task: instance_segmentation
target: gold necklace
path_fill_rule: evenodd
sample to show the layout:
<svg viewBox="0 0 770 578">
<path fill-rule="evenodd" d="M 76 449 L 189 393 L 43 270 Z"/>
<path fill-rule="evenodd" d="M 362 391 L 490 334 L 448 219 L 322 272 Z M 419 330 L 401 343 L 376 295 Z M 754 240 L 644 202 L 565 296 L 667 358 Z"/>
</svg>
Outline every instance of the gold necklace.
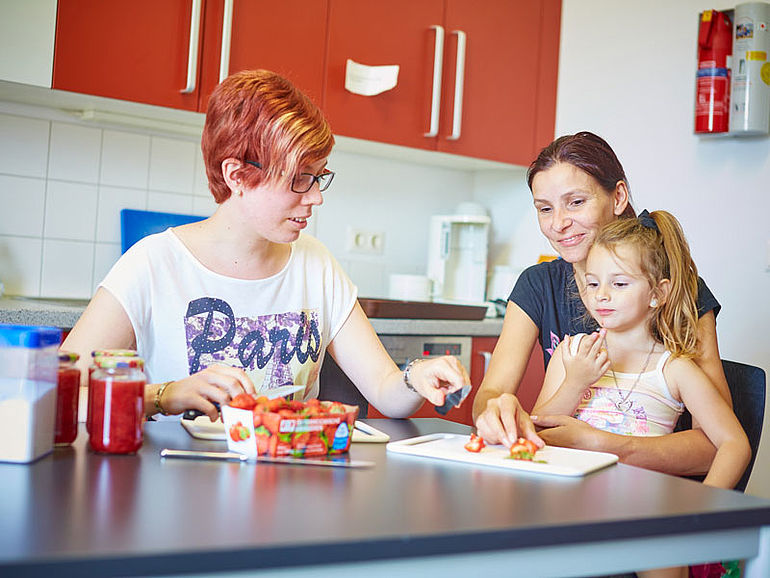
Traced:
<svg viewBox="0 0 770 578">
<path fill-rule="evenodd" d="M 633 384 L 624 397 L 620 388 L 613 368 L 610 354 L 608 344 L 605 337 L 605 345 L 610 363 L 610 368 L 618 397 L 618 400 L 613 402 L 616 408 L 621 412 L 625 414 L 633 407 L 633 401 L 629 401 L 630 397 L 647 368 L 656 344 L 654 341 L 645 361 L 642 369 L 636 378 Z"/>
</svg>

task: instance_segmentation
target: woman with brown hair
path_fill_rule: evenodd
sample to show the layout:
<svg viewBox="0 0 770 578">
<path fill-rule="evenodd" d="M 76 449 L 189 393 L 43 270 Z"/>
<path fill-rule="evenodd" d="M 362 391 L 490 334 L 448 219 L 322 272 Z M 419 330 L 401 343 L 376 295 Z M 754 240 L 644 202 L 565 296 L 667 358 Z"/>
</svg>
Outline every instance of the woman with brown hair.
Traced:
<svg viewBox="0 0 770 578">
<path fill-rule="evenodd" d="M 600 229 L 611 221 L 634 216 L 626 175 L 613 150 L 602 138 L 588 131 L 558 138 L 542 151 L 531 165 L 527 175 L 540 228 L 561 259 L 532 266 L 523 272 L 510 295 L 502 330 L 487 372 L 474 401 L 474 419 L 479 432 L 488 442 L 510 445 L 521 433 L 516 424 L 524 422 L 522 409 L 515 396 L 534 346 L 539 342 L 547 367 L 552 354 L 564 336 L 587 332 L 590 340 L 598 340 L 597 325 L 587 313 L 581 297 L 585 289 L 584 275 L 587 255 Z M 624 462 L 677 475 L 703 474 L 708 470 L 716 450 L 699 428 L 652 438 L 636 438 L 600 431 L 568 415 L 533 418 L 536 425 L 543 427 L 538 436 L 548 444 L 613 452 Z M 716 316 L 721 307 L 703 282 L 698 280 L 697 352 L 694 361 L 705 373 L 724 399 L 730 403 L 730 395 L 721 365 L 716 336 Z"/>
</svg>

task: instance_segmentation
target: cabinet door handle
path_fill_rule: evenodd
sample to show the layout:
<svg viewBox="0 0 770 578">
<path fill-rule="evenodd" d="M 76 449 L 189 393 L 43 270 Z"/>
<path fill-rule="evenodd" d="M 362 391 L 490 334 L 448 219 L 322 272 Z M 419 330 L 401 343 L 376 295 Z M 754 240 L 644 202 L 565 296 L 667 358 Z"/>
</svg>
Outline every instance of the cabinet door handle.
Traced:
<svg viewBox="0 0 770 578">
<path fill-rule="evenodd" d="M 185 88 L 180 93 L 187 94 L 193 93 L 196 87 L 196 83 L 198 64 L 198 54 L 200 31 L 201 0 L 192 0 L 191 5 L 191 10 L 190 35 L 187 68 L 187 83 Z"/>
<path fill-rule="evenodd" d="M 458 30 L 453 32 L 457 37 L 457 52 L 455 78 L 454 104 L 453 117 L 452 132 L 447 138 L 447 140 L 458 140 L 461 134 L 462 112 L 464 84 L 465 59 L 467 38 L 464 31 Z"/>
<path fill-rule="evenodd" d="M 220 55 L 219 78 L 219 82 L 222 82 L 229 74 L 230 55 L 232 32 L 233 8 L 234 0 L 224 0 L 223 16 L 222 37 Z"/>
<path fill-rule="evenodd" d="M 487 351 L 480 351 L 479 354 L 483 357 L 484 361 L 483 371 L 483 375 L 485 375 L 488 369 L 492 355 L 492 353 Z"/>
<path fill-rule="evenodd" d="M 424 133 L 424 136 L 430 138 L 438 136 L 439 127 L 439 120 L 441 93 L 441 86 L 443 63 L 444 29 L 441 25 L 433 25 L 430 28 L 436 31 L 434 57 L 432 95 L 430 122 L 430 127 L 428 132 Z"/>
</svg>

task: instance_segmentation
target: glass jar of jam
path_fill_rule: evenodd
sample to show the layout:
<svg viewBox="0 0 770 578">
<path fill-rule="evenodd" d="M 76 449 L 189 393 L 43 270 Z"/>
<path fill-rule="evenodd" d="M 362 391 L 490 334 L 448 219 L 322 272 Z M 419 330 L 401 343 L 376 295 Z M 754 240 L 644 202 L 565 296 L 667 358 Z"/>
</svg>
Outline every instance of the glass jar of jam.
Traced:
<svg viewBox="0 0 770 578">
<path fill-rule="evenodd" d="M 86 431 L 90 432 L 91 427 L 92 405 L 92 389 L 90 386 L 91 377 L 94 371 L 100 367 L 102 358 L 134 358 L 139 359 L 138 354 L 135 350 L 123 349 L 108 349 L 104 350 L 95 350 L 91 352 L 92 362 L 88 369 L 88 390 L 86 420 Z M 143 359 L 139 368 L 143 370 Z"/>
<path fill-rule="evenodd" d="M 57 389 L 57 405 L 54 432 L 54 444 L 59 445 L 69 445 L 74 441 L 77 435 L 78 421 L 78 407 L 81 370 L 75 365 L 79 358 L 78 354 L 59 350 L 58 382 Z"/>
<path fill-rule="evenodd" d="M 142 358 L 108 357 L 103 359 L 90 376 L 91 401 L 89 441 L 92 449 L 99 452 L 123 454 L 136 452 L 141 446 L 143 441 L 142 429 L 144 416 L 144 392 L 146 379 L 142 370 L 143 362 Z"/>
</svg>

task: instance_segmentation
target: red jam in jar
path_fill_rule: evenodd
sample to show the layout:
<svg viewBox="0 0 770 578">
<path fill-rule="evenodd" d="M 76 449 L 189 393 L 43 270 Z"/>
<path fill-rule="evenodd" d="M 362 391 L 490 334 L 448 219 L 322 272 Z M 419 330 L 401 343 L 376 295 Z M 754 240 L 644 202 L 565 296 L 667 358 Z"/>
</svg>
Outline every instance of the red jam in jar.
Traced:
<svg viewBox="0 0 770 578">
<path fill-rule="evenodd" d="M 98 452 L 121 454 L 134 453 L 141 447 L 143 440 L 142 430 L 144 415 L 144 392 L 146 381 L 144 374 L 140 368 L 143 364 L 142 358 L 104 358 L 101 362 L 101 366 L 94 370 L 90 378 L 91 406 L 89 440 L 91 448 Z"/>
<path fill-rule="evenodd" d="M 78 408 L 80 381 L 80 371 L 75 364 L 79 358 L 78 354 L 64 351 L 59 351 L 59 359 L 57 396 L 57 404 L 54 433 L 54 444 L 59 445 L 69 445 L 77 438 L 78 421 Z"/>
<path fill-rule="evenodd" d="M 87 402 L 86 425 L 86 431 L 90 433 L 91 427 L 92 405 L 92 388 L 90 387 L 91 377 L 94 371 L 101 366 L 101 360 L 104 358 L 135 358 L 141 361 L 139 368 L 143 370 L 143 361 L 135 350 L 123 349 L 109 349 L 105 350 L 95 350 L 91 352 L 92 362 L 88 369 L 88 391 Z"/>
</svg>

